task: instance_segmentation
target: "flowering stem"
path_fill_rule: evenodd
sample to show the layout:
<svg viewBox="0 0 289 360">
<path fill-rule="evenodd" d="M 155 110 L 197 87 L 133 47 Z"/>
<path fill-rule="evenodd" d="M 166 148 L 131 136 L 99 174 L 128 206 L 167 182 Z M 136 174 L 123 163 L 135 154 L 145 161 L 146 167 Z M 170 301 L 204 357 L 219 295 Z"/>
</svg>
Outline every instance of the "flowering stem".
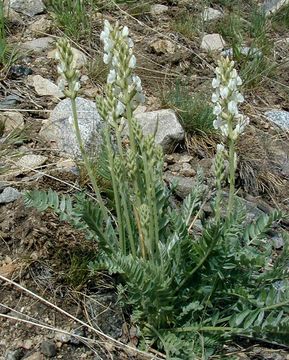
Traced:
<svg viewBox="0 0 289 360">
<path fill-rule="evenodd" d="M 78 121 L 76 102 L 75 98 L 71 98 L 72 111 L 73 117 L 73 124 L 75 131 L 75 133 L 79 147 L 85 166 L 86 169 L 94 190 L 96 197 L 101 209 L 102 213 L 105 218 L 107 217 L 107 210 L 102 199 L 99 188 L 96 181 L 90 161 L 85 150 L 80 131 Z"/>
<path fill-rule="evenodd" d="M 227 214 L 228 217 L 231 217 L 233 209 L 234 203 L 235 183 L 235 142 L 234 140 L 229 138 L 229 185 L 230 183 L 229 190 L 229 196 Z"/>
<path fill-rule="evenodd" d="M 120 195 L 118 189 L 117 182 L 113 169 L 114 165 L 112 147 L 111 148 L 110 136 L 108 127 L 106 127 L 104 131 L 106 147 L 107 148 L 108 158 L 109 165 L 113 191 L 115 204 L 117 219 L 119 238 L 120 247 L 123 254 L 126 254 L 125 233 L 124 227 L 122 219 L 121 204 Z"/>
</svg>

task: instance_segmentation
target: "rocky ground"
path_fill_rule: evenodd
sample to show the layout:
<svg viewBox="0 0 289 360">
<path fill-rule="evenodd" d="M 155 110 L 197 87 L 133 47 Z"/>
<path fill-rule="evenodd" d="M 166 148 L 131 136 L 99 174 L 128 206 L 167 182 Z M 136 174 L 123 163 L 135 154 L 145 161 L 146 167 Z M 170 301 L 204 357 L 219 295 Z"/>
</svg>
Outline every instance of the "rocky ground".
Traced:
<svg viewBox="0 0 289 360">
<path fill-rule="evenodd" d="M 70 105 L 57 85 L 59 81 L 54 58 L 56 40 L 63 35 L 63 30 L 56 21 L 46 4 L 39 0 L 10 0 L 10 9 L 6 14 L 8 27 L 8 42 L 18 47 L 18 57 L 12 65 L 0 67 L 0 120 L 6 125 L 0 136 L 0 275 L 21 285 L 21 289 L 11 282 L 0 281 L 0 359 L 11 360 L 25 359 L 32 360 L 52 358 L 65 359 L 122 359 L 147 358 L 141 354 L 136 354 L 132 349 L 138 343 L 137 330 L 129 324 L 129 316 L 117 305 L 113 279 L 101 274 L 96 278 L 89 277 L 87 266 L 95 251 L 95 245 L 86 241 L 83 235 L 60 221 L 51 213 L 41 214 L 24 206 L 22 196 L 25 190 L 51 188 L 63 193 L 73 193 L 84 187 L 90 191 L 86 176 L 76 160 L 78 149 L 69 124 Z M 136 110 L 136 116 L 146 133 L 153 132 L 158 118 L 156 141 L 163 146 L 165 154 L 165 182 L 178 180 L 177 193 L 178 200 L 183 199 L 194 185 L 197 168 L 202 167 L 206 181 L 210 185 L 213 179 L 212 160 L 218 136 L 185 131 L 174 109 L 169 109 L 162 96 L 163 92 L 179 78 L 187 82 L 191 92 L 206 91 L 210 95 L 210 85 L 216 60 L 220 53 L 230 54 L 230 48 L 221 34 L 209 32 L 209 27 L 233 9 L 226 5 L 226 1 L 210 1 L 210 8 L 198 7 L 193 0 L 147 2 L 145 7 L 120 5 L 101 7 L 91 15 L 93 26 L 91 38 L 72 42 L 81 74 L 81 97 L 77 99 L 81 132 L 92 152 L 99 144 L 98 134 L 102 124 L 93 100 L 101 91 L 106 69 L 101 65 L 101 47 L 99 36 L 104 18 L 119 20 L 130 28 L 135 44 L 139 75 L 142 79 L 147 98 L 146 104 Z M 289 211 L 289 140 L 288 69 L 289 31 L 280 30 L 271 33 L 274 49 L 274 58 L 278 66 L 273 78 L 263 76 L 258 84 L 245 92 L 246 102 L 243 110 L 251 119 L 249 128 L 239 144 L 238 195 L 247 208 L 250 218 L 276 208 Z M 275 348 L 272 344 L 245 344 L 224 349 L 227 354 L 242 359 L 289 359 L 288 349 Z M 202 35 L 184 36 L 170 25 L 185 12 L 203 18 L 207 31 Z M 263 6 L 269 15 L 285 5 L 286 1 L 255 1 L 257 6 Z M 271 234 L 277 251 L 284 245 L 277 234 Z M 25 288 L 60 307 L 56 308 L 30 294 Z M 105 336 L 110 336 L 130 347 L 122 346 Z M 289 224 L 284 222 L 281 227 L 288 230 Z M 163 358 L 162 354 L 155 354 L 156 358 Z M 98 335 L 95 330 L 101 331 L 104 335 Z M 58 309 L 68 312 L 72 318 Z"/>
</svg>

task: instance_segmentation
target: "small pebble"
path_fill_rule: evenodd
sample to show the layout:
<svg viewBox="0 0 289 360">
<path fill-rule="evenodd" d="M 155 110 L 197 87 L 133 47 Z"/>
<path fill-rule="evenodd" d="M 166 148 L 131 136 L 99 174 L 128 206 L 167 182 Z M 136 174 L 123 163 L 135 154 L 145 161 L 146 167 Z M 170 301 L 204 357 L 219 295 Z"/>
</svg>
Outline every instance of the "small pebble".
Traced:
<svg viewBox="0 0 289 360">
<path fill-rule="evenodd" d="M 40 349 L 41 353 L 49 357 L 53 357 L 56 356 L 57 350 L 55 343 L 52 341 L 42 341 Z"/>
</svg>

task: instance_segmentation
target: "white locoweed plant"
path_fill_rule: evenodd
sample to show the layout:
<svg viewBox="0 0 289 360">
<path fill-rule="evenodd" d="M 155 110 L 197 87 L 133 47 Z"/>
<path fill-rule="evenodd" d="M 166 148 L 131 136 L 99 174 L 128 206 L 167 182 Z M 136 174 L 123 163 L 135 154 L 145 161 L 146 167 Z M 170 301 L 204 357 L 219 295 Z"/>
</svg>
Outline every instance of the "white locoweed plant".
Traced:
<svg viewBox="0 0 289 360">
<path fill-rule="evenodd" d="M 219 129 L 223 137 L 224 141 L 228 146 L 228 154 L 223 144 L 219 144 L 217 148 L 217 161 L 220 167 L 224 167 L 221 164 L 221 158 L 225 159 L 227 156 L 229 163 L 229 175 L 228 179 L 230 186 L 227 213 L 228 217 L 232 215 L 235 189 L 235 173 L 237 166 L 237 155 L 235 151 L 235 145 L 238 138 L 244 131 L 245 127 L 249 124 L 249 118 L 240 113 L 238 109 L 238 104 L 244 101 L 243 95 L 239 92 L 238 87 L 242 85 L 242 81 L 234 67 L 234 61 L 232 61 L 228 58 L 221 58 L 215 71 L 216 76 L 211 83 L 214 90 L 212 97 L 212 101 L 214 104 L 214 115 L 217 117 L 213 124 L 215 129 Z M 218 188 L 220 188 L 220 176 L 223 170 L 219 171 L 216 175 L 218 184 Z"/>
<path fill-rule="evenodd" d="M 234 198 L 234 181 L 236 166 L 235 141 L 248 121 L 243 115 L 239 114 L 237 106 L 244 99 L 236 88 L 242 83 L 231 63 L 225 59 L 220 61 L 213 84 L 216 120 L 214 126 L 220 129 L 228 146 L 228 153 L 224 144 L 218 144 L 215 162 L 216 176 L 216 200 L 213 204 L 214 217 L 201 218 L 203 230 L 201 234 L 194 232 L 195 219 L 202 213 L 201 208 L 207 191 L 202 182 L 202 175 L 198 175 L 198 181 L 190 194 L 179 207 L 174 204 L 171 192 L 163 181 L 163 157 L 161 148 L 155 144 L 153 135 L 145 137 L 133 114 L 136 107 L 144 101 L 140 78 L 135 75 L 136 59 L 133 53 L 133 44 L 127 28 L 117 23 L 113 25 L 106 21 L 101 37 L 104 44 L 104 61 L 110 68 L 103 96 L 96 99 L 97 107 L 104 123 L 103 140 L 107 155 L 107 165 L 113 193 L 112 206 L 108 207 L 109 203 L 100 191 L 91 161 L 82 142 L 77 119 L 76 99 L 79 89 L 79 74 L 73 67 L 73 55 L 69 42 L 65 39 L 58 42 L 59 73 L 64 77 L 63 90 L 72 103 L 74 130 L 79 143 L 81 154 L 96 195 L 96 202 L 82 195 L 71 197 L 53 192 L 34 191 L 26 194 L 26 204 L 42 211 L 50 208 L 64 220 L 85 231 L 89 237 L 98 241 L 99 252 L 90 267 L 92 271 L 104 269 L 121 275 L 122 280 L 118 287 L 120 297 L 125 305 L 132 309 L 131 321 L 138 325 L 140 330 L 140 345 L 146 348 L 154 347 L 165 351 L 168 359 L 188 360 L 199 357 L 206 358 L 220 346 L 221 342 L 234 335 L 255 336 L 282 342 L 286 341 L 283 335 L 289 328 L 288 246 L 286 240 L 282 254 L 273 262 L 273 249 L 266 236 L 273 224 L 284 217 L 280 212 L 260 216 L 254 223 L 246 224 L 246 215 L 242 207 Z M 225 178 L 225 158 L 229 158 L 229 171 L 230 191 L 227 218 L 222 217 L 223 198 L 222 183 Z M 129 145 L 123 143 L 123 128 L 128 127 Z"/>
</svg>

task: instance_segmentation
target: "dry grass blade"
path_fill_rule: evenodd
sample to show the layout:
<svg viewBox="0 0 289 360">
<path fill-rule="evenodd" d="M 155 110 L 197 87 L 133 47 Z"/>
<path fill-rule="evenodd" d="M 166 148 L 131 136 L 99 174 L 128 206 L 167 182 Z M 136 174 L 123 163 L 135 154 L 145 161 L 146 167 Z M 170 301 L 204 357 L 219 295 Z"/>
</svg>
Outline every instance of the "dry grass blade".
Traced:
<svg viewBox="0 0 289 360">
<path fill-rule="evenodd" d="M 24 292 L 29 295 L 37 299 L 43 303 L 51 307 L 67 317 L 84 326 L 93 332 L 100 337 L 113 344 L 117 348 L 124 349 L 132 354 L 137 354 L 142 356 L 147 359 L 152 359 L 156 360 L 161 359 L 154 355 L 141 351 L 128 345 L 124 344 L 117 340 L 111 337 L 96 329 L 92 326 L 77 318 L 61 308 L 40 296 L 29 290 L 17 283 L 1 275 L 0 274 L 0 279 L 7 283 L 11 284 Z M 4 314 L 0 314 L 1 317 L 5 317 L 10 319 L 17 320 L 31 324 L 36 326 L 40 326 L 47 329 L 52 330 L 59 330 L 49 326 L 32 322 L 28 320 L 22 319 L 8 315 Z M 60 329 L 59 331 L 64 333 L 71 334 L 69 332 L 65 332 Z"/>
</svg>

